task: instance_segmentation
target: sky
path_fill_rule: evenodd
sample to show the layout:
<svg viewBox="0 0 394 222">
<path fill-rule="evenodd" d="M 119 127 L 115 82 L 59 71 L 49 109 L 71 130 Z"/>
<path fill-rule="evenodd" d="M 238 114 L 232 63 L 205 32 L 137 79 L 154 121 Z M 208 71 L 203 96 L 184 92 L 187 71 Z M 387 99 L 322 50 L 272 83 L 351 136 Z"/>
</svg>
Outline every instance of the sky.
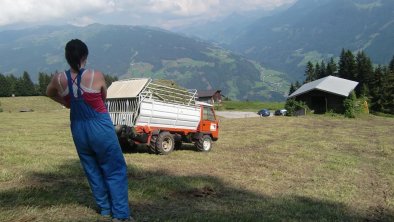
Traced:
<svg viewBox="0 0 394 222">
<path fill-rule="evenodd" d="M 152 26 L 169 29 L 193 24 L 197 22 L 214 20 L 235 12 L 242 14 L 254 10 L 272 10 L 278 7 L 295 2 L 297 0 L 0 0 L 0 29 L 9 29 L 40 25 L 59 25 L 70 24 L 80 26 L 84 26 L 95 23 L 123 25 L 143 25 Z"/>
</svg>

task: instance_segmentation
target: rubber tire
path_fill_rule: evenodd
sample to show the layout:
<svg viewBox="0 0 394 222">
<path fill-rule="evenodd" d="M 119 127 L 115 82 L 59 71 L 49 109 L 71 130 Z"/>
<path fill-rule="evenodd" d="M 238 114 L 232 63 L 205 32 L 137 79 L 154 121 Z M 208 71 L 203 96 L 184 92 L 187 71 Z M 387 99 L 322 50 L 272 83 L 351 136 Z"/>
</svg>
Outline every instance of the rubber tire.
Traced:
<svg viewBox="0 0 394 222">
<path fill-rule="evenodd" d="M 175 143 L 173 135 L 171 133 L 164 131 L 159 134 L 157 138 L 156 144 L 155 148 L 156 147 L 157 154 L 164 155 L 166 155 L 170 153 L 174 150 L 174 147 Z"/>
<path fill-rule="evenodd" d="M 212 138 L 208 135 L 203 135 L 199 140 L 195 142 L 195 145 L 198 151 L 205 152 L 209 152 L 212 148 Z"/>
<path fill-rule="evenodd" d="M 151 138 L 149 146 L 148 144 L 148 149 L 149 153 L 153 154 L 157 154 L 158 153 L 156 149 L 156 145 L 157 139 L 158 136 L 154 135 Z"/>
<path fill-rule="evenodd" d="M 182 147 L 182 141 L 175 141 L 174 149 L 177 150 L 181 149 Z"/>
<path fill-rule="evenodd" d="M 138 146 L 136 144 L 132 145 L 130 143 L 126 142 L 127 143 L 122 143 L 121 145 L 121 149 L 123 153 L 132 153 L 137 151 Z"/>
</svg>

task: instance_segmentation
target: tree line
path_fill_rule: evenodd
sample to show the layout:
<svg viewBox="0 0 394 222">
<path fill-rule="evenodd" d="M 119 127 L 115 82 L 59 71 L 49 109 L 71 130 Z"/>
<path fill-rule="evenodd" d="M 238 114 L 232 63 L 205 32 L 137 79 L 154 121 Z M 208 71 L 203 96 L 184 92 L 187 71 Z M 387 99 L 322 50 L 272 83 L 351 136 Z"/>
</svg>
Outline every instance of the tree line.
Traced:
<svg viewBox="0 0 394 222">
<path fill-rule="evenodd" d="M 354 91 L 357 98 L 364 98 L 369 104 L 370 111 L 394 114 L 394 55 L 388 65 L 374 65 L 371 60 L 364 51 L 360 51 L 355 55 L 349 50 L 342 49 L 338 63 L 335 62 L 334 58 L 331 58 L 328 62 L 323 60 L 314 64 L 310 60 L 306 65 L 303 84 L 331 75 L 346 79 L 355 81 L 359 83 Z M 289 95 L 298 89 L 302 84 L 297 81 L 290 85 Z"/>
<path fill-rule="evenodd" d="M 0 73 L 0 97 L 21 96 L 46 96 L 46 90 L 47 86 L 50 82 L 54 74 L 49 74 L 42 72 L 38 72 L 38 80 L 35 84 L 31 79 L 29 73 L 25 71 L 21 77 L 16 77 L 12 74 L 8 75 L 4 75 Z M 108 75 L 104 75 L 107 86 L 109 86 L 113 81 L 117 81 L 119 77 L 115 77 Z"/>
</svg>

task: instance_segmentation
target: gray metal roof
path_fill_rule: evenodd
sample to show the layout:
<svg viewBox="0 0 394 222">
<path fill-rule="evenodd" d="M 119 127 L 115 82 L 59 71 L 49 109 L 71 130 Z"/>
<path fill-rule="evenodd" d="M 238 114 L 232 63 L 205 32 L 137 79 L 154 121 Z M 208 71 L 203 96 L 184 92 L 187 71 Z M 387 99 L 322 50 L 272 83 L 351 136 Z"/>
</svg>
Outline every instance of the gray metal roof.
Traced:
<svg viewBox="0 0 394 222">
<path fill-rule="evenodd" d="M 137 79 L 121 80 L 113 82 L 112 83 L 109 87 L 107 91 L 107 99 L 126 98 L 133 98 L 137 97 L 142 90 L 148 82 L 151 79 L 145 78 L 140 78 L 142 79 Z"/>
<path fill-rule="evenodd" d="M 328 76 L 323 78 L 307 83 L 303 85 L 289 96 L 289 98 L 291 98 L 308 92 L 314 90 L 318 90 L 338 95 L 346 97 L 349 96 L 350 92 L 355 89 L 355 88 L 358 84 L 358 82 L 353 81 L 333 76 Z"/>
</svg>

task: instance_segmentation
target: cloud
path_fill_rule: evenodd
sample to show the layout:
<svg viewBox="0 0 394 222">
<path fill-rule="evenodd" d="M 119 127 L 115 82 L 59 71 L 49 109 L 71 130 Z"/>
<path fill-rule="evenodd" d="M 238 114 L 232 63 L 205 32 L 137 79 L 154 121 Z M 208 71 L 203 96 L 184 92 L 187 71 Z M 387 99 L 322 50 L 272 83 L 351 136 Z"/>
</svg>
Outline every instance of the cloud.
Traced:
<svg viewBox="0 0 394 222">
<path fill-rule="evenodd" d="M 176 1 L 157 1 L 151 2 L 151 6 L 147 9 L 153 13 L 169 13 L 174 15 L 187 17 L 190 16 L 200 15 L 205 13 L 211 11 L 211 9 L 216 8 L 220 4 L 220 0 L 208 0 L 204 1 L 198 0 L 180 0 Z"/>
<path fill-rule="evenodd" d="M 219 13 L 213 13 L 218 14 L 231 12 L 236 11 L 246 11 L 258 9 L 271 9 L 275 8 L 284 4 L 288 4 L 297 1 L 295 0 L 186 0 L 170 1 L 153 0 L 147 1 L 147 5 L 151 10 L 152 12 L 161 13 L 169 13 L 181 16 L 202 15 L 208 15 L 214 12 L 221 12 Z"/>
<path fill-rule="evenodd" d="M 75 19 L 75 17 L 84 16 L 85 13 L 94 13 L 95 11 L 104 12 L 111 12 L 114 6 L 114 1 L 104 0 L 83 0 L 85 1 L 77 0 L 33 0 L 35 1 L 27 0 L 0 0 L 0 25 L 4 25 L 22 23 L 31 23 L 48 21 L 49 23 L 53 19 L 64 19 L 65 21 Z"/>
<path fill-rule="evenodd" d="M 70 20 L 72 21 L 67 22 L 72 25 L 77 26 L 83 27 L 94 23 L 97 22 L 95 19 L 88 16 L 84 16 L 80 17 Z"/>
<path fill-rule="evenodd" d="M 210 19 L 228 14 L 234 12 L 240 12 L 261 9 L 272 9 L 282 5 L 294 2 L 295 0 L 176 0 L 178 1 L 169 0 L 68 0 L 0 0 L 0 26 L 16 24 L 21 24 L 38 23 L 49 24 L 54 20 L 77 25 L 87 25 L 96 22 L 117 24 L 144 25 L 160 26 L 166 24 L 178 25 L 184 22 Z"/>
</svg>

